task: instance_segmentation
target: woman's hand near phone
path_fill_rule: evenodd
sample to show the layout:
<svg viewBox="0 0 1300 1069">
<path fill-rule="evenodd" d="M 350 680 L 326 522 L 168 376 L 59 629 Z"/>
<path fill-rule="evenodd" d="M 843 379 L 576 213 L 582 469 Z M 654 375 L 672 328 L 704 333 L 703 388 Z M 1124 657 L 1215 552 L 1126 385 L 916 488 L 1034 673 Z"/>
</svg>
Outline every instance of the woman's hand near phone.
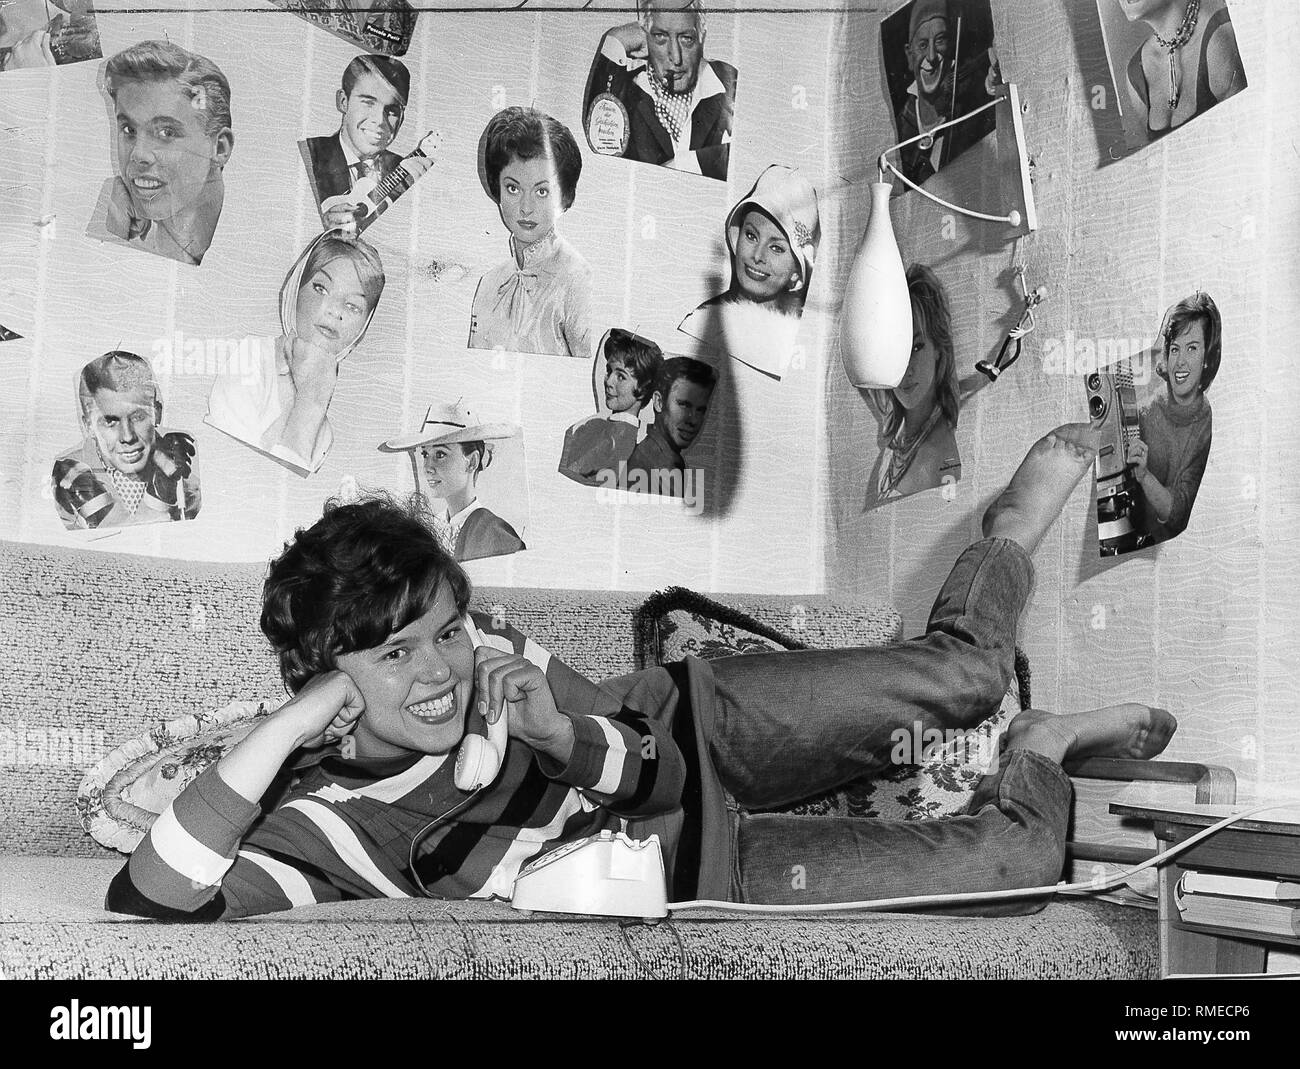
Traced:
<svg viewBox="0 0 1300 1069">
<path fill-rule="evenodd" d="M 1127 459 L 1134 467 L 1134 475 L 1140 482 L 1146 478 L 1149 453 L 1148 445 L 1138 437 L 1127 446 Z"/>
<path fill-rule="evenodd" d="M 507 715 L 508 734 L 523 742 L 535 751 L 551 757 L 562 764 L 567 764 L 571 756 L 575 738 L 572 723 L 558 709 L 543 670 L 523 657 L 481 645 L 475 651 L 475 697 L 480 715 L 489 723 L 494 723 L 502 714 Z"/>
<path fill-rule="evenodd" d="M 334 741 L 352 731 L 364 709 L 364 700 L 352 679 L 345 672 L 334 670 L 314 676 L 291 700 L 264 719 L 218 763 L 218 773 L 224 782 L 248 801 L 258 801 L 269 787 L 290 754 L 303 746 L 314 747 Z"/>
</svg>

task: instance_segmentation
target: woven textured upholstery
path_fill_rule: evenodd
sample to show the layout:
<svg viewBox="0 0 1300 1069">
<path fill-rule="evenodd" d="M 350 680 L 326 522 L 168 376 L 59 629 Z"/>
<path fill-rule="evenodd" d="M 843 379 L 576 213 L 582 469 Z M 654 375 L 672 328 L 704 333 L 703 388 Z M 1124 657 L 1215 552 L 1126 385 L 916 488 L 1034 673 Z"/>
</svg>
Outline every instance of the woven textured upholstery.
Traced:
<svg viewBox="0 0 1300 1069">
<path fill-rule="evenodd" d="M 311 977 L 315 976 L 580 977 L 1152 977 L 1158 973 L 1154 916 L 1101 903 L 1056 902 L 1032 917 L 987 920 L 878 915 L 775 918 L 723 913 L 679 914 L 668 924 L 624 931 L 613 920 L 520 914 L 503 903 L 346 902 L 225 924 L 186 927 L 115 917 L 101 910 L 105 888 L 123 860 L 82 832 L 72 804 L 81 776 L 106 750 L 158 721 L 217 708 L 232 700 L 282 695 L 275 663 L 256 626 L 264 567 L 194 563 L 0 542 L 0 589 L 6 594 L 0 625 L 0 876 L 0 970 L 11 977 Z M 476 593 L 475 608 L 504 618 L 585 674 L 599 678 L 636 669 L 633 615 L 644 594 L 579 591 L 485 589 Z M 894 611 L 816 597 L 718 596 L 721 600 L 814 646 L 871 644 L 899 638 L 900 619 Z"/>
</svg>

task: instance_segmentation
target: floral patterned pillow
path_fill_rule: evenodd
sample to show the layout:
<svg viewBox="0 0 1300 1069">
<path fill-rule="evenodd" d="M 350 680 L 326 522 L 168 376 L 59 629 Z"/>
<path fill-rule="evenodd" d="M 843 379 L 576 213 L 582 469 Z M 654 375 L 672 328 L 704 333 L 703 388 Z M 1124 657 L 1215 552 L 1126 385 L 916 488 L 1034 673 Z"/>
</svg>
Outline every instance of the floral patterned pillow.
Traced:
<svg viewBox="0 0 1300 1069">
<path fill-rule="evenodd" d="M 671 663 L 689 655 L 708 660 L 740 654 L 806 649 L 808 645 L 756 620 L 748 615 L 684 588 L 672 587 L 649 598 L 638 611 L 635 625 L 639 649 L 638 663 L 647 665 Z"/>
<path fill-rule="evenodd" d="M 257 721 L 276 706 L 267 702 L 236 701 L 214 712 L 192 715 L 156 724 L 143 735 L 127 740 L 108 754 L 86 774 L 79 788 L 75 806 L 83 826 L 99 843 L 126 853 L 132 852 L 157 818 L 183 789 L 250 732 Z"/>
<path fill-rule="evenodd" d="M 1009 722 L 1028 702 L 1027 688 L 1028 666 L 1018 650 L 1015 675 L 998 711 L 969 732 L 948 741 L 925 739 L 900 743 L 900 764 L 881 778 L 866 778 L 773 811 L 799 815 L 870 817 L 894 820 L 928 819 L 965 812 L 977 781 L 993 767 L 1000 749 L 1000 737 Z M 737 655 L 809 648 L 804 644 L 699 594 L 675 588 L 653 598 L 643 606 L 638 628 L 643 649 L 652 663 L 669 663 L 690 655 L 708 660 Z"/>
</svg>

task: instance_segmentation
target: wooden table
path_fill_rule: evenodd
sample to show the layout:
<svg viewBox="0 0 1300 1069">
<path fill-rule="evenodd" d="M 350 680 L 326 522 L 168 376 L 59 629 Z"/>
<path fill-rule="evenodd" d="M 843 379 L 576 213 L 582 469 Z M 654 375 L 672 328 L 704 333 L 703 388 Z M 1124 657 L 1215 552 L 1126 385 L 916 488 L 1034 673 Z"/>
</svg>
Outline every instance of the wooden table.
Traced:
<svg viewBox="0 0 1300 1069">
<path fill-rule="evenodd" d="M 1162 865 L 1159 871 L 1159 911 L 1161 974 L 1263 973 L 1268 945 L 1300 947 L 1300 938 L 1268 933 L 1255 933 L 1182 922 L 1173 896 L 1179 879 L 1188 870 L 1300 881 L 1300 804 L 1290 803 L 1290 808 L 1266 811 L 1219 831 Z M 1151 821 L 1162 852 L 1231 814 L 1250 811 L 1252 804 L 1170 806 L 1132 801 L 1110 804 L 1111 813 Z"/>
</svg>

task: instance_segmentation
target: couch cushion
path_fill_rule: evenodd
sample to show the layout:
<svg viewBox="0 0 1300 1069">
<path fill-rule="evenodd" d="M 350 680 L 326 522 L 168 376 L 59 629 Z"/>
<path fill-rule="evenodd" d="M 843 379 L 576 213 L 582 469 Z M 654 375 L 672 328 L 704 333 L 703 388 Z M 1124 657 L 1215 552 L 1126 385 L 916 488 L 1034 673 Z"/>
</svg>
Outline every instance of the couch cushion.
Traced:
<svg viewBox="0 0 1300 1069">
<path fill-rule="evenodd" d="M 146 732 L 126 740 L 86 773 L 76 798 L 77 813 L 83 827 L 101 844 L 126 853 L 133 851 L 158 816 L 197 777 L 247 735 L 259 719 L 267 715 L 274 703 L 239 701 L 211 713 L 196 714 L 156 724 Z"/>
<path fill-rule="evenodd" d="M 1157 927 L 1152 913 L 1101 902 L 1056 901 L 1032 916 L 991 919 L 833 913 L 804 917 L 762 916 L 717 910 L 679 912 L 660 925 L 623 928 L 615 919 L 522 913 L 501 902 L 400 900 L 334 903 L 211 925 L 175 925 L 115 916 L 99 908 L 108 884 L 123 862 L 112 860 L 1 857 L 6 886 L 0 909 L 5 938 L 0 945 L 0 969 L 11 978 L 466 978 L 936 978 L 969 979 L 1038 978 L 1152 979 L 1158 976 Z"/>
</svg>

